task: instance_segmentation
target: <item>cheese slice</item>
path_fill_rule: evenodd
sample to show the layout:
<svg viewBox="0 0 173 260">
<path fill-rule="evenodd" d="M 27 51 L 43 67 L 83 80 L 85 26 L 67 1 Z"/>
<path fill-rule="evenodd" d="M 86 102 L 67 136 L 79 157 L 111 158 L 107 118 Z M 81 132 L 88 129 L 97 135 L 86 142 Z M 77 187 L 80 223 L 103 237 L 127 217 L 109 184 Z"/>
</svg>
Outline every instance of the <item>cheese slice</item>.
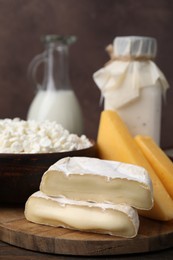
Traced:
<svg viewBox="0 0 173 260">
<path fill-rule="evenodd" d="M 127 205 L 116 205 L 100 203 L 94 203 L 90 202 L 69 200 L 65 198 L 55 198 L 49 197 L 39 191 L 30 196 L 26 203 L 25 208 L 25 216 L 27 220 L 35 223 L 48 225 L 58 227 L 62 227 L 77 230 L 89 232 L 99 233 L 130 238 L 136 236 L 138 231 L 139 226 L 139 222 L 138 215 L 136 210 Z"/>
<path fill-rule="evenodd" d="M 97 142 L 98 156 L 103 159 L 110 160 L 115 160 L 132 164 L 138 165 L 144 167 L 149 173 L 153 184 L 154 198 L 154 207 L 149 211 L 143 211 L 139 213 L 145 216 L 158 220 L 162 220 L 164 221 L 173 219 L 173 201 L 164 186 L 151 166 L 140 150 L 138 146 L 133 138 L 130 133 L 128 129 L 116 112 L 107 110 L 108 111 L 104 110 L 101 115 L 98 133 Z"/>
<path fill-rule="evenodd" d="M 151 165 L 155 171 L 160 180 L 163 184 L 167 191 L 173 200 L 173 164 L 172 162 L 159 146 L 156 144 L 152 138 L 148 136 L 143 136 L 139 135 L 135 137 L 135 140 L 140 148 L 142 152 Z"/>
<path fill-rule="evenodd" d="M 151 209 L 153 205 L 153 200 L 152 183 L 146 170 L 142 167 L 114 161 L 102 160 L 96 158 L 82 157 L 66 157 L 53 164 L 44 174 L 41 181 L 40 190 L 44 193 L 50 196 L 63 196 L 75 200 L 81 200 L 99 202 L 124 203 L 139 209 Z"/>
</svg>

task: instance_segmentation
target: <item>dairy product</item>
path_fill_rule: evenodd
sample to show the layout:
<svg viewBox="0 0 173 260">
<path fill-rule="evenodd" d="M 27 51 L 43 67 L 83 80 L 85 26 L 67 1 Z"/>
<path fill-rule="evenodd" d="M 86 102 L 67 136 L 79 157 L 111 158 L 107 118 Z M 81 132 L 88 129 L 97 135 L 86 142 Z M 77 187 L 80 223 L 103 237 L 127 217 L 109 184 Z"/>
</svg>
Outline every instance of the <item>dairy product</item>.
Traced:
<svg viewBox="0 0 173 260">
<path fill-rule="evenodd" d="M 138 135 L 138 136 L 135 137 L 135 140 L 137 143 L 142 152 L 153 168 L 169 194 L 173 200 L 173 164 L 172 162 L 163 151 L 154 141 L 151 137 Z"/>
<path fill-rule="evenodd" d="M 138 165 L 144 167 L 148 172 L 152 181 L 154 194 L 154 207 L 148 211 L 143 211 L 139 213 L 145 216 L 159 220 L 169 220 L 173 219 L 173 201 L 163 184 L 160 180 L 148 161 L 144 156 L 138 146 L 128 129 L 116 112 L 112 111 L 108 111 L 104 110 L 101 115 L 99 127 L 97 140 L 98 154 L 99 157 L 106 160 L 115 160 L 132 164 Z"/>
<path fill-rule="evenodd" d="M 60 124 L 66 129 L 70 132 L 73 133 L 80 135 L 83 131 L 83 123 L 81 111 L 76 97 L 73 91 L 71 90 L 39 90 L 34 99 L 30 107 L 28 112 L 27 119 L 34 120 L 42 121 L 44 120 L 55 121 Z"/>
<path fill-rule="evenodd" d="M 83 231 L 114 235 L 115 236 L 120 236 L 129 238 L 134 237 L 137 235 L 139 224 L 138 214 L 137 214 L 136 210 L 127 205 L 117 205 L 101 203 L 96 203 L 81 201 L 77 201 L 71 200 L 64 198 L 55 198 L 49 197 L 39 191 L 30 196 L 26 203 L 25 208 L 25 216 L 27 220 L 35 223 L 48 225 L 57 227 L 61 227 Z"/>
<path fill-rule="evenodd" d="M 99 202 L 120 203 L 124 203 L 139 209 L 151 209 L 153 205 L 153 201 L 152 184 L 147 172 L 144 168 L 137 166 L 113 161 L 109 161 L 86 157 L 66 157 L 53 164 L 43 175 L 40 186 L 40 190 L 44 193 L 50 196 L 63 196 L 75 200 L 81 200 Z"/>
<path fill-rule="evenodd" d="M 161 116 L 162 100 L 162 93 L 161 86 L 156 84 L 155 86 L 149 86 L 141 89 L 140 92 L 140 98 L 136 99 L 125 105 L 121 107 L 116 109 L 116 111 L 124 121 L 129 129 L 131 134 L 134 136 L 141 133 L 144 135 L 151 135 L 159 145 L 160 139 L 161 123 L 161 119 L 160 114 Z M 110 98 L 105 100 L 105 110 L 115 110 L 113 107 L 112 101 L 115 102 Z"/>
<path fill-rule="evenodd" d="M 50 121 L 37 122 L 39 121 L 29 120 L 27 121 L 16 118 L 14 119 L 5 119 L 0 120 L 0 153 L 41 153 L 60 152 L 78 150 L 90 147 L 92 144 L 85 135 L 79 136 L 75 134 L 71 134 L 65 129 L 54 121 L 50 122 Z"/>
<path fill-rule="evenodd" d="M 167 89 L 168 89 L 169 85 L 164 75 L 153 61 L 156 55 L 157 49 L 157 43 L 155 39 L 148 37 L 131 36 L 129 37 L 116 37 L 113 42 L 113 45 L 109 46 L 110 54 L 111 59 L 105 66 L 94 73 L 93 78 L 95 82 L 101 91 L 101 94 L 104 99 L 104 109 L 116 111 L 119 114 L 126 124 L 131 134 L 134 136 L 138 134 L 149 135 L 159 144 L 160 140 L 161 107 L 162 103 L 162 93 L 164 97 Z"/>
</svg>

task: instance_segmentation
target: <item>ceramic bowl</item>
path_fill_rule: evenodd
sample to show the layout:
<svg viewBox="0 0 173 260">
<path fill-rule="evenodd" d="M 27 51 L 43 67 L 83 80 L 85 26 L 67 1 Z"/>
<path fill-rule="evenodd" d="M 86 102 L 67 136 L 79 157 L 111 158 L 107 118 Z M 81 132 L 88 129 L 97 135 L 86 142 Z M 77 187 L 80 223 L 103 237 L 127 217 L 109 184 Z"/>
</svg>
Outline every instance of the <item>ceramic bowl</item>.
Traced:
<svg viewBox="0 0 173 260">
<path fill-rule="evenodd" d="M 95 145 L 85 149 L 73 151 L 66 152 L 37 154 L 0 154 L 0 203 L 25 203 L 28 197 L 33 193 L 39 189 L 41 178 L 44 172 L 53 164 L 60 159 L 69 156 L 79 156 L 96 157 L 96 152 Z"/>
</svg>

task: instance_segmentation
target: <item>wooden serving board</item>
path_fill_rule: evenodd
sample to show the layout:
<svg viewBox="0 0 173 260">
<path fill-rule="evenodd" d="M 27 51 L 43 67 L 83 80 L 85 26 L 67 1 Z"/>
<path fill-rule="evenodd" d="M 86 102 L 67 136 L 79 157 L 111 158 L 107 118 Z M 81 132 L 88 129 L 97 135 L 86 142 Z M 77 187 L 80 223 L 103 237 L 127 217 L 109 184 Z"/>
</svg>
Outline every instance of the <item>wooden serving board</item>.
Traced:
<svg viewBox="0 0 173 260">
<path fill-rule="evenodd" d="M 36 224 L 29 222 L 24 218 L 23 209 L 22 207 L 14 208 L 0 207 L 0 240 L 19 247 L 31 250 L 42 252 L 57 254 L 90 256 L 95 255 L 99 256 L 124 254 L 148 252 L 169 248 L 169 247 L 173 246 L 173 221 L 164 223 L 143 218 L 140 221 L 140 227 L 138 235 L 132 239 L 127 239 L 105 235 L 100 235 L 69 230 L 62 228 L 57 228 Z"/>
</svg>

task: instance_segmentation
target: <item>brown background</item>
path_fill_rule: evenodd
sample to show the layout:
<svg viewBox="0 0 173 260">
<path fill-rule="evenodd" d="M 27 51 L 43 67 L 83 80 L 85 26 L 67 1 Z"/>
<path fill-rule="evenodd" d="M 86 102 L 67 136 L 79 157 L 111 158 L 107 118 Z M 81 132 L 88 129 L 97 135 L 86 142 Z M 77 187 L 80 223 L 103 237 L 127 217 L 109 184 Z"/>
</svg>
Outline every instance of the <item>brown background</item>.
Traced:
<svg viewBox="0 0 173 260">
<path fill-rule="evenodd" d="M 84 115 L 86 128 L 85 133 L 91 137 L 96 137 L 100 110 L 99 103 L 100 93 L 92 79 L 92 75 L 97 69 L 101 68 L 108 59 L 108 57 L 104 49 L 107 44 L 112 43 L 115 36 L 132 35 L 139 35 L 156 37 L 158 41 L 158 56 L 156 60 L 157 64 L 166 76 L 171 86 L 167 96 L 167 102 L 163 107 L 162 130 L 162 146 L 167 147 L 173 145 L 173 122 L 172 118 L 173 108 L 173 68 L 173 0 L 0 0 L 0 118 L 12 117 L 20 117 L 25 119 L 28 108 L 34 94 L 34 89 L 30 84 L 27 78 L 27 67 L 32 58 L 37 54 L 43 51 L 43 46 L 40 40 L 40 35 L 53 33 L 60 34 L 75 34 L 78 38 L 78 42 L 70 49 L 70 70 L 71 80 L 75 91 L 81 102 Z"/>
</svg>

